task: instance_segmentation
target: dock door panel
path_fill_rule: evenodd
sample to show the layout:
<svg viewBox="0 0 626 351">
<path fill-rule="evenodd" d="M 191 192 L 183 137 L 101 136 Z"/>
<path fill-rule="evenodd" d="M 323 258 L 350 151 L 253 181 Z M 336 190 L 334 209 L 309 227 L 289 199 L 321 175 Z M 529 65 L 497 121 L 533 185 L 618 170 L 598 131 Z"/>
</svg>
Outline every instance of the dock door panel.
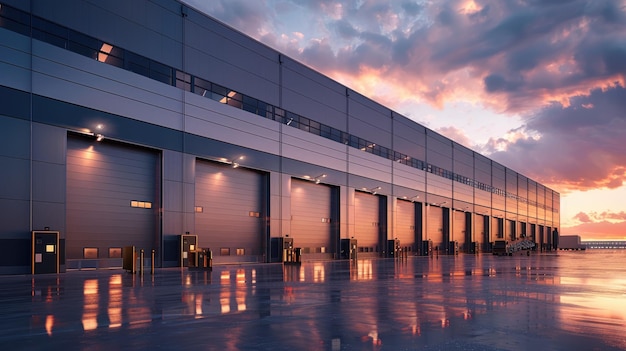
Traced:
<svg viewBox="0 0 626 351">
<path fill-rule="evenodd" d="M 381 251 L 379 244 L 380 225 L 379 208 L 379 201 L 378 196 L 371 194 L 357 191 L 355 194 L 355 238 L 357 241 L 358 249 L 359 253 L 376 253 Z"/>
<path fill-rule="evenodd" d="M 446 251 L 443 245 L 443 238 L 444 240 L 443 231 L 443 210 L 441 207 L 433 206 L 432 205 L 427 207 L 427 239 L 432 240 L 433 250 L 437 249 Z"/>
<path fill-rule="evenodd" d="M 331 229 L 333 225 L 333 221 L 331 212 L 332 190 L 329 186 L 309 181 L 295 179 L 291 179 L 291 230 L 290 235 L 294 240 L 294 246 L 302 248 L 304 254 L 317 253 L 329 253 L 332 246 L 331 241 Z"/>
<path fill-rule="evenodd" d="M 400 239 L 400 246 L 410 252 L 413 252 L 417 250 L 415 239 L 416 238 L 415 231 L 415 203 L 410 201 L 401 200 L 397 200 L 396 205 L 396 213 L 395 238 Z"/>
<path fill-rule="evenodd" d="M 198 237 L 198 246 L 202 248 L 210 248 L 213 253 L 214 262 L 258 262 L 263 261 L 264 250 L 263 245 L 266 233 L 267 208 L 266 201 L 267 177 L 262 173 L 240 167 L 235 168 L 227 164 L 198 160 L 196 164 L 195 193 L 195 233 Z"/>
<path fill-rule="evenodd" d="M 108 264 L 121 265 L 121 248 L 132 245 L 150 252 L 153 248 L 158 252 L 160 239 L 159 212 L 160 206 L 160 152 L 148 149 L 105 140 L 97 142 L 95 138 L 70 135 L 67 140 L 66 173 L 67 184 L 66 215 L 67 230 L 66 237 L 66 254 L 68 268 L 76 268 L 74 264 L 82 264 L 98 265 L 90 268 L 102 268 Z M 80 262 L 72 260 L 89 260 Z"/>
</svg>

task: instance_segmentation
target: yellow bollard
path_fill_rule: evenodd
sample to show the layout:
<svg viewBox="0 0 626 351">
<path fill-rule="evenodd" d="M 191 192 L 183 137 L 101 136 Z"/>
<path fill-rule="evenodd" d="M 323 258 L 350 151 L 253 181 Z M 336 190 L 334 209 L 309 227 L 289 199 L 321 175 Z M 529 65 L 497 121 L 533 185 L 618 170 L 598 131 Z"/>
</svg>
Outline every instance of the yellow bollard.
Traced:
<svg viewBox="0 0 626 351">
<path fill-rule="evenodd" d="M 144 264 L 144 249 L 141 249 L 140 252 L 140 275 L 143 276 Z"/>
<path fill-rule="evenodd" d="M 151 254 L 151 274 L 154 275 L 155 269 L 155 251 L 156 250 L 152 249 Z"/>
</svg>

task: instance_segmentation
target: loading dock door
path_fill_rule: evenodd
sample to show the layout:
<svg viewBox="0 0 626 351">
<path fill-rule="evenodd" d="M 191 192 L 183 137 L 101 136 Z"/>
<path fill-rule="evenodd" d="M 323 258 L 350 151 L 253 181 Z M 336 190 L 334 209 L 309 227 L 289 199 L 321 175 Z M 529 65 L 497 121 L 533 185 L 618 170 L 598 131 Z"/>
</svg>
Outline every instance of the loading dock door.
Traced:
<svg viewBox="0 0 626 351">
<path fill-rule="evenodd" d="M 465 212 L 459 211 L 453 211 L 453 228 L 452 232 L 451 241 L 456 241 L 460 244 L 465 242 L 465 232 L 466 227 Z"/>
<path fill-rule="evenodd" d="M 441 207 L 433 206 L 432 205 L 427 207 L 427 239 L 430 239 L 432 241 L 433 249 L 438 248 L 439 250 L 444 249 L 443 244 L 443 210 Z"/>
<path fill-rule="evenodd" d="M 492 224 L 491 228 L 493 235 L 491 236 L 492 240 L 503 239 L 504 239 L 504 234 L 500 225 L 500 223 L 501 219 L 496 217 L 492 217 Z"/>
<path fill-rule="evenodd" d="M 400 239 L 400 246 L 407 249 L 408 251 L 413 252 L 416 250 L 415 241 L 415 205 L 413 202 L 401 200 L 397 200 L 396 205 L 396 215 L 395 238 Z"/>
<path fill-rule="evenodd" d="M 290 235 L 294 240 L 294 246 L 302 248 L 304 253 L 328 253 L 331 247 L 331 228 L 332 224 L 331 213 L 332 189 L 328 186 L 298 179 L 291 179 L 291 230 Z"/>
<path fill-rule="evenodd" d="M 263 262 L 263 244 L 265 240 L 267 211 L 265 203 L 266 195 L 266 179 L 265 174 L 240 167 L 234 169 L 231 165 L 199 160 L 196 163 L 195 196 L 196 207 L 195 218 L 195 233 L 198 237 L 198 246 L 202 248 L 210 248 L 213 253 L 214 262 Z"/>
<path fill-rule="evenodd" d="M 357 239 L 358 251 L 363 253 L 380 251 L 379 244 L 380 223 L 379 212 L 379 201 L 378 196 L 371 194 L 357 191 L 355 194 L 355 239 Z"/>
<path fill-rule="evenodd" d="M 480 250 L 484 248 L 485 238 L 485 233 L 484 220 L 485 216 L 483 215 L 478 214 L 474 214 L 474 222 L 473 220 L 474 228 L 474 239 L 478 244 L 476 249 L 480 251 Z"/>
<path fill-rule="evenodd" d="M 506 219 L 506 234 L 505 238 L 508 240 L 514 241 L 515 240 L 517 236 L 516 229 L 516 221 Z"/>
<path fill-rule="evenodd" d="M 103 267 L 109 264 L 121 266 L 121 249 L 126 246 L 135 246 L 148 252 L 154 249 L 158 252 L 160 238 L 159 227 L 160 189 L 160 162 L 159 153 L 153 150 L 104 140 L 99 142 L 92 138 L 69 135 L 67 143 L 67 187 L 66 214 L 67 218 L 66 251 L 68 268 L 75 268 L 70 260 L 88 259 L 92 266 L 97 261 L 97 267 Z"/>
</svg>

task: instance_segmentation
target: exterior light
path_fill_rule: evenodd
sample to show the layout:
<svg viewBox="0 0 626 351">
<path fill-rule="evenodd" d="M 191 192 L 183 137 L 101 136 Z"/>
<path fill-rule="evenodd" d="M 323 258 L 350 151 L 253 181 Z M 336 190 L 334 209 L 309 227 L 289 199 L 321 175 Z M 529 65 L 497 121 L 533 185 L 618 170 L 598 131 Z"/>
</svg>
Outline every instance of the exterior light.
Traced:
<svg viewBox="0 0 626 351">
<path fill-rule="evenodd" d="M 96 141 L 100 142 L 101 141 L 104 139 L 104 135 L 100 134 L 96 134 Z"/>
<path fill-rule="evenodd" d="M 322 174 L 314 178 L 316 184 L 319 184 L 321 182 L 321 178 L 324 178 L 328 175 L 324 174 Z"/>
</svg>

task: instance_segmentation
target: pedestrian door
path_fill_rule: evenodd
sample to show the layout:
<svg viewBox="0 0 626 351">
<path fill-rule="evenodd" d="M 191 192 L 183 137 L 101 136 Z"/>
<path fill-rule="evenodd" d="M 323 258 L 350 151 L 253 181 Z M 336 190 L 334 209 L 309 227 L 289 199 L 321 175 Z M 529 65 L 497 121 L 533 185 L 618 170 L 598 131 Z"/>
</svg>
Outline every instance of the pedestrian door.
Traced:
<svg viewBox="0 0 626 351">
<path fill-rule="evenodd" d="M 59 253 L 59 231 L 33 231 L 32 236 L 31 274 L 59 273 L 60 254 Z"/>
</svg>

